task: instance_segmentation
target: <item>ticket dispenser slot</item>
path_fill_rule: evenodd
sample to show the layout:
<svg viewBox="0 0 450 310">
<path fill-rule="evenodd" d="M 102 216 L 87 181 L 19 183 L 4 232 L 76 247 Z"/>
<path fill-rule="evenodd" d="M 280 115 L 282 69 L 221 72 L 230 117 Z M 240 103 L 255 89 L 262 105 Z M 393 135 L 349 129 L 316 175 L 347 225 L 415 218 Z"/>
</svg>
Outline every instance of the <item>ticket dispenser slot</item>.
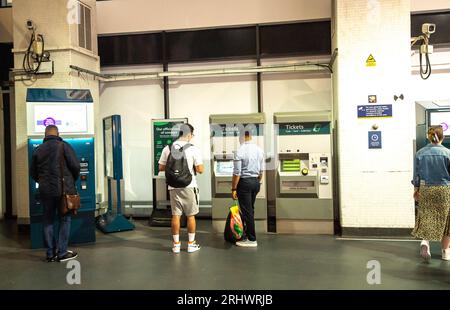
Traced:
<svg viewBox="0 0 450 310">
<path fill-rule="evenodd" d="M 280 166 L 279 165 L 280 194 L 291 196 L 305 197 L 318 198 L 317 174 L 315 170 L 310 169 L 309 161 L 309 154 L 305 153 L 290 153 L 288 154 L 279 154 Z"/>
</svg>

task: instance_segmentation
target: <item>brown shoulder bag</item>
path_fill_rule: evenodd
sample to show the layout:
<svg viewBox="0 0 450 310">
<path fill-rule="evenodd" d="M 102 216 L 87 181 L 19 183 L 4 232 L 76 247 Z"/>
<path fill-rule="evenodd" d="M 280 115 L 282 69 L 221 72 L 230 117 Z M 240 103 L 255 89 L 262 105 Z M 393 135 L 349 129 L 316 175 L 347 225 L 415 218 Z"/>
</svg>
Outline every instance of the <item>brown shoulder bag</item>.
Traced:
<svg viewBox="0 0 450 310">
<path fill-rule="evenodd" d="M 71 195 L 72 194 L 67 194 L 65 189 L 64 174 L 65 157 L 64 154 L 64 142 L 61 142 L 61 150 L 60 163 L 61 185 L 62 192 L 61 213 L 62 215 L 66 215 L 67 213 L 72 212 L 73 214 L 77 214 L 77 210 L 81 207 L 80 201 L 80 197 L 78 193 Z"/>
</svg>

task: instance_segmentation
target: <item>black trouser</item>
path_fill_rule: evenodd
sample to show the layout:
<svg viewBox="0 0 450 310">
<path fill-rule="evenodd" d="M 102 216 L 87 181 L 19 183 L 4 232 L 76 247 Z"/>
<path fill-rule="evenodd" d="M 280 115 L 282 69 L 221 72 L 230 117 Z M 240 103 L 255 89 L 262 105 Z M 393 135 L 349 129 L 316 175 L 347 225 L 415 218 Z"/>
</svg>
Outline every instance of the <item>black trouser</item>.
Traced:
<svg viewBox="0 0 450 310">
<path fill-rule="evenodd" d="M 254 214 L 254 205 L 257 195 L 260 190 L 260 184 L 258 178 L 240 178 L 239 182 L 237 186 L 237 193 L 242 219 L 245 226 L 244 233 L 244 237 L 251 241 L 256 241 L 255 225 Z"/>
</svg>

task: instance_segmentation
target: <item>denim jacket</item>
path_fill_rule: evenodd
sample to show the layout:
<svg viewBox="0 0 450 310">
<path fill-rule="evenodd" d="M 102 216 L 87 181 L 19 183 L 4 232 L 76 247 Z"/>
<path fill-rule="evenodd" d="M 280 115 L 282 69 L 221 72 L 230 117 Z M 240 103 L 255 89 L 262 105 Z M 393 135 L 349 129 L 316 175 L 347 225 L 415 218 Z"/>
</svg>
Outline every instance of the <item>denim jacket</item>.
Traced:
<svg viewBox="0 0 450 310">
<path fill-rule="evenodd" d="M 430 143 L 416 153 L 414 164 L 414 171 L 412 183 L 415 187 L 420 187 L 421 184 L 428 185 L 450 185 L 450 150 L 443 146 Z"/>
</svg>

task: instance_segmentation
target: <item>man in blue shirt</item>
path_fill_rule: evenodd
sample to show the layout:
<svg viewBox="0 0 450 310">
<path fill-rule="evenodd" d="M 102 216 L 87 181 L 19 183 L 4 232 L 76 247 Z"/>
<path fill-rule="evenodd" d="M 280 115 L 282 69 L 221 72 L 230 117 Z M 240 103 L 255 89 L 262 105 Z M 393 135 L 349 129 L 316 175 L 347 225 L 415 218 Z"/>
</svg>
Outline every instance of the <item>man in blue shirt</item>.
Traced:
<svg viewBox="0 0 450 310">
<path fill-rule="evenodd" d="M 235 155 L 232 183 L 232 198 L 239 201 L 242 219 L 245 224 L 244 236 L 242 240 L 236 243 L 237 246 L 246 247 L 257 247 L 254 216 L 254 206 L 257 194 L 260 190 L 260 182 L 263 176 L 264 164 L 264 154 L 262 149 L 252 142 L 252 137 L 250 131 L 245 131 L 244 135 L 240 136 L 241 144 Z"/>
</svg>

